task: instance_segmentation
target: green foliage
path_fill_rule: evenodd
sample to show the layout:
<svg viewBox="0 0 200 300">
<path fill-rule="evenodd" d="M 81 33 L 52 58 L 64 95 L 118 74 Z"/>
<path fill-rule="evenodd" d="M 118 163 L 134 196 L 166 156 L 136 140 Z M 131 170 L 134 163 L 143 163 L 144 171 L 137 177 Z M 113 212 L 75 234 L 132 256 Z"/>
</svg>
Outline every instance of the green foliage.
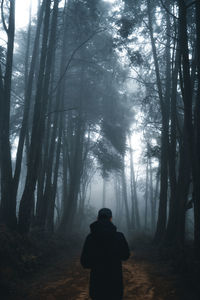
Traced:
<svg viewBox="0 0 200 300">
<path fill-rule="evenodd" d="M 145 156 L 148 158 L 154 158 L 152 157 L 157 158 L 159 159 L 160 158 L 160 154 L 161 150 L 160 146 L 157 145 L 153 146 L 149 143 L 148 142 L 147 149 Z"/>
<path fill-rule="evenodd" d="M 0 62 L 1 64 L 5 64 L 6 51 L 4 47 L 2 46 L 0 46 Z"/>
<path fill-rule="evenodd" d="M 134 26 L 134 22 L 131 20 L 125 17 L 122 17 L 118 23 L 119 26 L 120 24 L 120 27 L 119 32 L 122 38 L 127 38 L 131 33 Z"/>
<path fill-rule="evenodd" d="M 112 146 L 116 149 L 119 154 L 123 155 L 125 154 L 126 138 L 126 129 L 119 125 L 112 124 L 104 121 L 102 125 L 102 132 L 105 137 L 111 142 Z"/>
<path fill-rule="evenodd" d="M 109 175 L 110 172 L 115 171 L 120 171 L 122 168 L 123 164 L 123 160 L 121 155 L 115 151 L 115 150 L 112 146 L 108 141 L 102 139 L 102 140 L 98 142 L 96 147 L 94 150 L 94 154 L 96 157 L 98 161 L 102 171 L 102 175 L 105 177 Z"/>
<path fill-rule="evenodd" d="M 144 61 L 144 60 L 140 52 L 138 51 L 132 51 L 130 54 L 130 60 L 132 64 L 133 62 L 134 66 L 140 66 Z"/>
</svg>

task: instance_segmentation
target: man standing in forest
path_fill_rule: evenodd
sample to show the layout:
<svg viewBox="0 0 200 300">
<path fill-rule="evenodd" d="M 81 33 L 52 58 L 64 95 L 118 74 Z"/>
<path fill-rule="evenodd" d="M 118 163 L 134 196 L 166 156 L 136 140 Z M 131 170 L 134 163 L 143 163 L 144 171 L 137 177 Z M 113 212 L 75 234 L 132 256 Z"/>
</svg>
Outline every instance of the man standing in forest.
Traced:
<svg viewBox="0 0 200 300">
<path fill-rule="evenodd" d="M 110 209 L 106 208 L 102 208 L 98 213 L 98 217 L 96 221 L 90 225 L 91 233 L 87 237 L 84 244 L 81 256 L 81 263 L 84 268 L 91 269 L 90 278 L 90 289 L 89 287 L 90 297 L 94 300 L 121 300 L 123 297 L 123 289 L 122 266 L 121 261 L 129 258 L 130 254 L 128 244 L 122 232 L 118 232 L 112 222 L 112 213 Z"/>
</svg>

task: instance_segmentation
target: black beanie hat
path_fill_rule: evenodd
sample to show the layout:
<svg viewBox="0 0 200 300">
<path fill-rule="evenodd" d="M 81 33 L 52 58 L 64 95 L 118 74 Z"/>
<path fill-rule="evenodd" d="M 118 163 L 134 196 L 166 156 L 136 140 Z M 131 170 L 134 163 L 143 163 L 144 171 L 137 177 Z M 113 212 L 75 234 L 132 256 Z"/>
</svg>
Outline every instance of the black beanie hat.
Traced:
<svg viewBox="0 0 200 300">
<path fill-rule="evenodd" d="M 106 208 L 103 208 L 99 210 L 98 215 L 98 219 L 108 219 L 112 218 L 112 211 L 110 209 Z"/>
</svg>

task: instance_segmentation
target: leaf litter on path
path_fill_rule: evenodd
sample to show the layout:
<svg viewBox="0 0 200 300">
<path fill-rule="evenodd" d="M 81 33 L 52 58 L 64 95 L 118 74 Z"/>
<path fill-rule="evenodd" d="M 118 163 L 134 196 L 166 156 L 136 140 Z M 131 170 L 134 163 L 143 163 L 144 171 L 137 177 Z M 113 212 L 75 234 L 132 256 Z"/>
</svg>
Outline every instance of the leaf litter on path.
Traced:
<svg viewBox="0 0 200 300">
<path fill-rule="evenodd" d="M 29 285 L 26 290 L 26 294 L 23 299 L 32 300 L 89 300 L 88 292 L 89 276 L 89 271 L 82 268 L 79 261 L 79 257 L 75 257 L 70 264 L 63 259 L 55 265 L 50 267 L 42 276 L 38 276 L 36 280 Z M 136 260 L 133 253 L 130 259 L 123 263 L 124 289 L 124 300 L 176 300 L 180 299 L 177 294 L 174 284 L 176 280 L 173 276 L 168 274 L 167 267 L 166 269 L 160 266 L 155 263 L 144 260 Z"/>
</svg>

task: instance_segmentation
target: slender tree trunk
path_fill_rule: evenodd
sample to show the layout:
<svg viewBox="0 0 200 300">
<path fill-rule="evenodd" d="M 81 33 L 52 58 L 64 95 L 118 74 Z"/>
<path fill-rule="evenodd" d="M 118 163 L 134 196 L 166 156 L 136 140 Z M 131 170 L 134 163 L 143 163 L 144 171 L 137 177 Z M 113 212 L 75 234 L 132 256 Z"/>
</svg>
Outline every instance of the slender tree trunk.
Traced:
<svg viewBox="0 0 200 300">
<path fill-rule="evenodd" d="M 153 174 L 151 158 L 149 160 L 149 189 L 150 193 L 149 197 L 150 195 L 151 211 L 151 229 L 154 234 L 156 223 L 156 221 L 155 216 L 156 218 L 155 211 L 155 200 L 153 194 Z"/>
<path fill-rule="evenodd" d="M 57 133 L 58 127 L 58 121 L 59 113 L 55 113 L 54 116 L 52 135 L 51 135 L 49 151 L 44 155 L 47 155 L 46 176 L 46 181 L 45 185 L 44 194 L 41 200 L 39 210 L 38 208 L 37 221 L 37 225 L 42 229 L 46 228 L 45 227 L 46 219 L 47 215 L 49 200 L 50 199 L 52 195 L 51 196 L 52 191 L 51 190 L 52 184 L 51 179 L 52 181 L 52 174 L 54 159 L 55 145 L 55 141 Z M 58 2 L 60 2 L 56 0 L 54 3 L 53 14 L 52 19 L 51 38 L 50 36 L 49 49 L 51 46 L 54 51 L 50 52 L 52 53 L 49 52 L 49 59 L 50 63 L 52 62 L 54 57 L 55 51 L 55 47 L 53 47 L 54 44 L 56 40 L 57 23 L 58 7 Z M 56 99 L 56 104 L 60 111 L 61 107 L 61 92 L 59 87 L 58 92 Z M 47 59 L 47 64 L 48 62 L 48 57 Z M 50 67 L 48 71 L 50 72 Z"/>
<path fill-rule="evenodd" d="M 149 1 L 147 1 L 148 15 L 148 22 L 152 49 L 155 68 L 156 78 L 161 110 L 162 120 L 161 143 L 161 169 L 160 192 L 160 197 L 158 217 L 157 226 L 155 236 L 155 241 L 157 242 L 161 241 L 166 228 L 167 208 L 167 200 L 168 178 L 168 129 L 169 125 L 168 110 L 168 102 L 167 104 L 168 99 L 165 94 L 165 102 L 163 96 L 162 85 L 160 75 L 159 65 L 158 60 L 156 48 L 155 41 L 153 34 L 152 17 L 152 8 Z M 167 71 L 170 65 L 170 64 L 166 66 Z M 168 85 L 169 78 L 167 78 L 166 81 Z M 169 64 L 168 58 L 167 56 L 166 61 Z M 170 93 L 167 89 L 165 93 Z M 169 36 L 167 36 L 167 40 L 169 40 Z"/>
<path fill-rule="evenodd" d="M 166 230 L 167 214 L 167 209 L 168 187 L 168 171 L 169 149 L 169 111 L 170 101 L 171 79 L 171 71 L 170 48 L 170 20 L 168 12 L 166 14 L 166 21 L 167 25 L 166 32 L 166 48 L 165 52 L 166 62 L 166 75 L 165 92 L 165 96 L 163 100 L 163 104 L 161 105 L 162 121 L 161 145 L 161 177 L 160 198 L 159 211 L 158 216 L 158 220 L 155 237 L 155 241 L 159 241 L 160 242 L 163 238 Z M 168 10 L 170 10 L 170 5 L 171 4 L 167 3 Z"/>
<path fill-rule="evenodd" d="M 0 63 L 0 149 L 2 149 L 2 135 L 3 125 L 2 123 L 3 119 L 2 121 L 3 115 L 2 117 L 3 106 L 2 108 L 4 101 L 4 92 L 3 79 L 2 68 Z M 0 172 L 1 170 L 2 156 L 1 151 L 0 154 Z M 1 177 L 0 179 L 1 181 Z M 0 173 L 1 175 L 1 172 Z"/>
<path fill-rule="evenodd" d="M 45 0 L 45 14 L 43 32 L 43 38 L 41 55 L 40 62 L 40 70 L 39 72 L 37 89 L 35 101 L 34 113 L 30 149 L 27 173 L 25 186 L 24 190 L 20 204 L 19 215 L 19 231 L 22 233 L 26 233 L 29 231 L 30 223 L 30 218 L 32 206 L 34 199 L 34 193 L 37 179 L 38 175 L 38 170 L 40 158 L 40 154 L 41 150 L 44 127 L 44 121 L 48 96 L 48 87 L 50 74 L 46 72 L 49 70 L 50 72 L 50 66 L 51 60 L 47 65 L 45 76 L 44 76 L 47 54 L 47 45 L 49 33 L 49 28 L 50 10 L 51 0 Z"/>
<path fill-rule="evenodd" d="M 147 222 L 148 211 L 148 207 L 149 191 L 149 163 L 147 158 L 146 171 L 146 179 L 145 194 L 145 211 L 144 226 L 145 230 L 147 230 L 147 226 L 148 220 Z"/>
<path fill-rule="evenodd" d="M 28 83 L 29 69 L 29 60 L 30 52 L 31 34 L 31 27 L 32 9 L 32 4 L 30 4 L 29 11 L 29 21 L 27 31 L 27 35 L 26 50 L 25 57 L 24 76 L 24 102 L 26 98 L 26 91 Z M 19 178 L 21 175 L 21 167 L 22 166 L 18 167 L 17 166 L 19 177 L 16 178 L 14 175 L 13 182 L 13 188 L 15 191 L 15 195 L 12 196 L 17 198 L 17 193 L 18 191 L 20 178 Z M 25 139 L 26 157 L 26 161 L 27 161 L 29 150 L 29 133 L 28 124 L 26 124 L 26 135 Z M 21 158 L 21 164 L 22 164 L 23 157 L 22 159 L 23 154 L 23 150 L 25 149 L 22 149 Z M 19 161 L 17 163 L 19 166 Z M 30 111 L 30 106 L 29 109 L 28 111 Z M 19 141 L 18 144 L 19 146 Z"/>
<path fill-rule="evenodd" d="M 197 259 L 200 259 L 200 186 L 199 182 L 200 176 L 200 2 L 196 0 L 196 35 L 197 41 L 196 39 L 197 67 L 197 91 L 195 107 L 194 122 L 194 143 L 195 148 L 194 150 L 195 164 L 193 188 L 194 192 L 193 191 L 194 205 L 194 238 L 195 254 Z"/>
<path fill-rule="evenodd" d="M 36 219 L 35 226 L 39 225 L 39 221 L 38 217 L 40 213 L 42 203 L 43 199 L 46 174 L 48 163 L 49 154 L 50 142 L 50 136 L 52 129 L 51 124 L 52 126 L 52 114 L 48 114 L 46 122 L 44 140 L 44 142 L 42 146 L 41 155 L 40 166 L 38 172 L 37 194 Z M 53 91 L 55 76 L 54 78 L 55 72 L 55 62 L 54 64 L 55 58 L 55 48 L 54 51 L 52 69 L 51 74 L 52 72 L 51 83 L 50 94 L 48 106 L 48 111 L 50 112 L 54 110 L 53 102 L 56 101 L 57 97 L 54 101 L 53 97 Z M 53 163 L 52 161 L 49 163 Z"/>
<path fill-rule="evenodd" d="M 132 228 L 131 229 L 131 224 L 129 212 L 128 202 L 127 189 L 126 180 L 125 171 L 125 167 L 123 166 L 121 177 L 122 181 L 122 189 L 123 201 L 125 206 L 126 220 L 128 233 L 130 233 L 130 232 Z"/>
<path fill-rule="evenodd" d="M 9 11 L 9 16 L 7 32 L 7 45 L 6 62 L 4 80 L 4 84 L 2 87 L 2 77 L 1 80 L 1 90 L 2 94 L 1 103 L 1 122 L 0 126 L 1 132 L 1 148 L 0 152 L 1 170 L 1 194 L 0 217 L 0 221 L 8 225 L 9 227 L 14 228 L 16 227 L 16 199 L 13 199 L 12 178 L 12 165 L 11 158 L 10 135 L 10 113 L 11 91 L 11 80 L 12 76 L 13 56 L 14 41 L 15 29 L 15 0 L 11 0 L 13 1 L 9 1 L 10 6 Z"/>
<path fill-rule="evenodd" d="M 154 195 L 155 210 L 155 221 L 156 219 L 157 211 L 157 207 L 159 195 L 159 179 L 160 179 L 158 175 L 156 175 L 157 179 L 156 177 L 156 185 Z"/>
<path fill-rule="evenodd" d="M 18 187 L 19 183 L 23 153 L 24 143 L 26 137 L 28 126 L 28 122 L 30 107 L 32 93 L 33 81 L 34 78 L 36 61 L 38 56 L 38 47 L 40 35 L 40 33 L 43 17 L 44 9 L 44 5 L 45 1 L 43 1 L 43 3 L 40 9 L 38 17 L 36 32 L 33 51 L 28 78 L 26 81 L 25 102 L 23 116 L 18 145 L 16 158 L 15 171 L 13 181 L 13 199 L 15 200 L 17 196 Z M 27 46 L 27 52 L 28 50 L 28 44 Z M 27 148 L 28 152 L 30 151 Z"/>
<path fill-rule="evenodd" d="M 57 145 L 56 155 L 55 164 L 54 170 L 53 179 L 52 185 L 50 190 L 51 192 L 51 194 L 49 194 L 50 199 L 48 207 L 47 218 L 46 226 L 48 231 L 53 232 L 54 232 L 54 218 L 55 204 L 57 189 L 58 176 L 60 157 L 61 148 L 62 134 L 62 116 L 60 116 L 59 119 L 60 119 L 59 124 L 58 140 Z"/>
<path fill-rule="evenodd" d="M 67 138 L 65 135 L 64 128 L 63 130 L 63 137 L 62 154 L 63 158 L 62 167 L 63 172 L 62 177 L 62 198 L 61 213 L 61 217 L 60 222 L 58 225 L 58 231 L 63 231 L 59 228 L 61 227 L 62 219 L 64 219 L 64 215 L 67 210 L 68 206 L 68 197 L 69 179 L 69 166 L 68 151 Z"/>
<path fill-rule="evenodd" d="M 191 80 L 190 75 L 189 52 L 188 48 L 187 25 L 187 11 L 186 4 L 183 0 L 179 0 L 179 20 L 180 32 L 179 39 L 180 43 L 181 59 L 183 73 L 179 76 L 182 77 L 183 74 L 182 90 L 182 93 L 184 105 L 184 117 L 183 134 L 183 138 L 181 147 L 180 152 L 180 162 L 178 184 L 177 188 L 178 202 L 178 212 L 176 236 L 176 241 L 178 245 L 182 247 L 184 245 L 185 235 L 185 215 L 189 189 L 191 176 L 191 168 L 193 148 L 193 136 L 192 113 L 192 99 Z"/>
<path fill-rule="evenodd" d="M 131 191 L 132 209 L 132 219 L 133 227 L 134 229 L 135 225 L 137 230 L 140 229 L 140 219 L 138 205 L 138 201 L 137 188 L 136 183 L 134 166 L 133 157 L 133 151 L 131 148 L 131 139 L 129 134 L 130 153 L 130 173 L 131 187 Z"/>
<path fill-rule="evenodd" d="M 81 111 L 77 117 L 76 139 L 75 140 L 75 150 L 73 154 L 73 160 L 71 161 L 72 165 L 69 184 L 69 190 L 67 200 L 58 231 L 62 234 L 66 234 L 73 223 L 77 207 L 77 200 L 80 187 L 80 182 L 82 174 L 83 166 L 83 146 L 84 140 L 85 126 L 82 119 L 81 113 Z"/>
<path fill-rule="evenodd" d="M 130 184 L 131 200 L 131 225 L 134 230 L 136 229 L 136 222 L 135 218 L 136 220 L 135 214 L 136 216 L 135 209 L 135 202 L 134 191 L 133 174 L 133 170 L 134 172 L 132 165 L 133 161 L 131 160 L 132 156 L 131 158 L 132 153 L 132 149 L 130 147 Z"/>
<path fill-rule="evenodd" d="M 120 185 L 118 178 L 118 174 L 115 174 L 114 181 L 114 190 L 116 205 L 116 212 L 115 217 L 117 221 L 117 223 L 120 219 L 120 211 L 121 213 L 120 204 L 121 204 L 120 201 L 121 203 L 120 199 L 121 201 L 120 196 L 120 188 L 119 183 Z"/>
<path fill-rule="evenodd" d="M 178 48 L 179 48 L 178 44 L 177 43 L 176 51 L 175 64 L 172 76 L 172 89 L 170 107 L 171 130 L 170 138 L 169 157 L 169 170 L 170 190 L 169 213 L 167 228 L 166 232 L 165 239 L 167 243 L 173 242 L 175 229 L 176 227 L 178 211 L 177 192 L 177 187 L 176 160 L 176 153 L 177 133 L 176 135 L 177 129 L 176 118 L 177 110 L 176 105 L 177 91 L 178 71 L 180 63 L 180 53 Z"/>
</svg>

